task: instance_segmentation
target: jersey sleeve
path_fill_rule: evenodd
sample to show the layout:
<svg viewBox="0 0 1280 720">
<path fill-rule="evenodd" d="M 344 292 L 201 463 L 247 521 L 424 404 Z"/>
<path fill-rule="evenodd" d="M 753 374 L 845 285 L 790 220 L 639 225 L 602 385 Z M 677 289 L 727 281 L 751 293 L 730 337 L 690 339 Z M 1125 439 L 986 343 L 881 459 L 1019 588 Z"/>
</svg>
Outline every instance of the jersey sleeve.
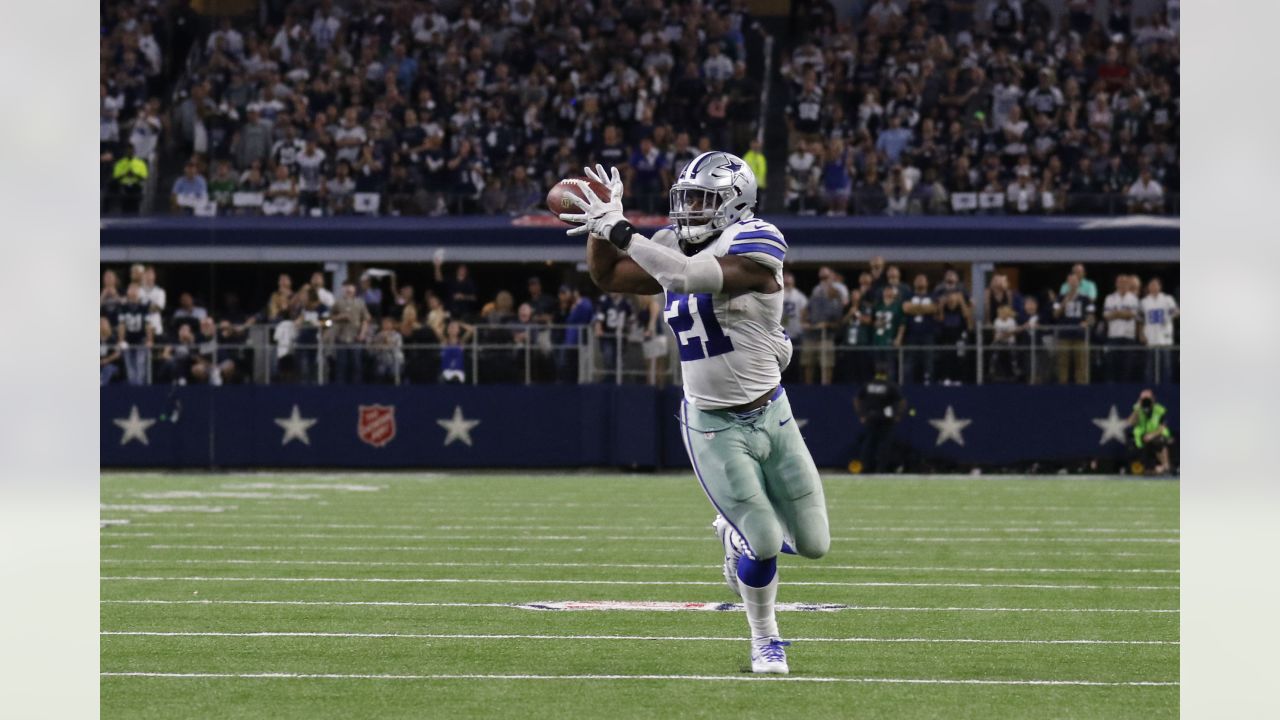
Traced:
<svg viewBox="0 0 1280 720">
<path fill-rule="evenodd" d="M 787 249 L 787 244 L 781 232 L 770 224 L 755 224 L 733 236 L 725 255 L 742 255 L 776 271 L 782 269 Z"/>
</svg>

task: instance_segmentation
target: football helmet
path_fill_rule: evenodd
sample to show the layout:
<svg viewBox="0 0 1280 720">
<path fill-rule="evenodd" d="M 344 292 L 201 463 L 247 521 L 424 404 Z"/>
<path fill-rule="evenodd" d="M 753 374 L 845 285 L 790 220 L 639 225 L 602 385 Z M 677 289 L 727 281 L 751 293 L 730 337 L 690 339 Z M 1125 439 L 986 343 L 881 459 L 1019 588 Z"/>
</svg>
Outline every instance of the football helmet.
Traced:
<svg viewBox="0 0 1280 720">
<path fill-rule="evenodd" d="M 758 185 L 753 171 L 740 157 L 721 151 L 710 151 L 697 156 L 685 166 L 670 191 L 670 207 L 669 216 L 679 240 L 690 245 L 705 243 L 734 222 L 752 217 L 757 198 Z"/>
</svg>

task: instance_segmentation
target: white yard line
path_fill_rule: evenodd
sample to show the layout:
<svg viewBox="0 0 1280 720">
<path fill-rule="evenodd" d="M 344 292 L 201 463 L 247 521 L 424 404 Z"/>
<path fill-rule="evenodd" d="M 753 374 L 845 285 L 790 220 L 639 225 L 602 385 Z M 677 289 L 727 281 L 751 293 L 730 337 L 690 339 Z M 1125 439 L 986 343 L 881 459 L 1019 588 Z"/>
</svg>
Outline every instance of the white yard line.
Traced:
<svg viewBox="0 0 1280 720">
<path fill-rule="evenodd" d="M 104 636 L 186 637 L 379 639 L 455 639 L 478 640 L 538 640 L 561 641 L 584 640 L 607 641 L 674 641 L 697 642 L 743 642 L 743 637 L 686 636 L 508 634 L 397 633 L 301 632 L 132 631 L 101 631 Z M 1180 645 L 1180 641 L 1154 640 L 1059 639 L 1000 639 L 952 638 L 794 637 L 788 637 L 793 642 L 837 643 L 942 644 L 1016 644 L 1041 645 Z"/>
<path fill-rule="evenodd" d="M 245 551 L 273 551 L 302 552 L 325 551 L 360 552 L 370 551 L 385 552 L 420 552 L 437 554 L 441 552 L 536 552 L 545 554 L 544 550 L 529 546 L 337 546 L 289 545 L 235 545 L 213 544 L 156 544 L 142 545 L 119 543 L 103 543 L 98 546 L 103 549 L 198 550 Z M 1153 557 L 1169 558 L 1168 552 L 1119 551 L 1115 552 L 1093 551 L 1063 551 L 1039 550 L 1029 551 L 1001 552 L 1002 555 L 1024 557 Z M 865 554 L 888 555 L 916 555 L 917 551 L 896 549 L 876 549 Z M 948 554 L 956 556 L 990 558 L 991 552 L 976 552 L 952 551 Z"/>
<path fill-rule="evenodd" d="M 1060 537 L 1014 537 L 1010 536 L 992 537 L 919 537 L 846 536 L 832 538 L 832 542 L 869 543 L 892 543 L 905 542 L 928 543 L 1027 543 L 1034 542 L 1057 543 L 1142 543 L 1179 544 L 1180 540 L 1176 538 L 1089 537 L 1072 538 Z M 494 540 L 494 534 L 471 535 L 465 534 L 460 535 L 324 533 L 271 533 L 249 532 L 238 535 L 260 538 L 350 539 L 417 540 L 421 541 Z M 657 534 L 637 535 L 505 535 L 506 539 L 534 541 L 576 541 L 599 542 L 605 541 L 688 542 L 714 542 L 714 535 L 708 534 L 692 536 L 678 536 Z M 118 538 L 141 537 L 172 537 L 179 538 L 223 535 L 225 533 L 211 532 L 168 532 L 164 533 L 130 532 L 105 532 L 103 537 Z"/>
<path fill-rule="evenodd" d="M 492 524 L 437 525 L 428 522 L 413 524 L 284 523 L 270 522 L 257 523 L 215 522 L 142 522 L 134 525 L 141 528 L 172 528 L 189 529 L 212 528 L 257 529 L 294 529 L 298 528 L 407 530 L 430 531 L 475 530 L 564 531 L 619 530 L 618 525 L 538 525 Z M 1108 534 L 1121 533 L 1136 533 L 1178 535 L 1180 530 L 1172 528 L 1053 527 L 1016 525 L 1005 527 L 988 525 L 982 526 L 850 526 L 836 529 L 852 532 L 953 532 L 1029 534 L 1060 533 Z M 656 531 L 697 531 L 700 527 L 688 525 L 658 525 L 644 528 Z"/>
<path fill-rule="evenodd" d="M 415 607 L 449 607 L 526 609 L 519 603 L 444 602 L 388 601 L 334 601 L 312 600 L 221 600 L 109 599 L 99 600 L 101 604 L 172 605 L 258 605 L 281 606 L 336 606 Z M 1021 608 L 999 607 L 931 607 L 846 605 L 839 610 L 886 612 L 989 612 L 1064 613 L 1179 614 L 1180 610 L 1176 608 Z"/>
<path fill-rule="evenodd" d="M 375 674 L 297 673 L 266 672 L 258 673 L 182 673 L 160 672 L 101 672 L 102 677 L 136 677 L 182 679 L 325 679 L 348 680 L 536 680 L 613 681 L 640 680 L 651 681 L 746 682 L 788 682 L 821 683 L 956 685 L 1078 686 L 1105 687 L 1177 687 L 1178 681 L 1120 681 L 1013 679 L 1007 680 L 995 679 L 897 678 L 815 677 L 784 675 L 659 675 L 603 675 L 590 674 L 568 675 L 504 674 Z"/>
<path fill-rule="evenodd" d="M 333 560 L 222 559 L 102 558 L 101 563 L 115 564 L 268 565 L 335 566 L 462 567 L 492 567 L 496 568 L 519 567 L 660 569 L 720 570 L 721 564 L 633 563 L 516 562 L 391 561 Z M 787 572 L 828 571 L 898 571 L 956 572 L 1026 574 L 1072 573 L 1093 574 L 1181 574 L 1179 569 L 1060 568 L 1030 568 L 910 566 L 876 565 L 834 565 L 817 563 L 787 566 Z"/>
<path fill-rule="evenodd" d="M 372 577 L 228 577 L 206 576 L 101 576 L 100 581 L 147 582 L 250 582 L 273 583 L 367 583 L 390 584 L 506 584 L 656 586 L 697 586 L 712 587 L 723 585 L 721 581 L 554 579 L 502 578 L 394 578 Z M 1176 592 L 1181 588 L 1175 585 L 1117 585 L 1022 583 L 941 583 L 919 582 L 887 582 L 787 581 L 787 586 L 844 587 L 888 587 L 988 589 L 1102 590 L 1165 591 Z"/>
</svg>

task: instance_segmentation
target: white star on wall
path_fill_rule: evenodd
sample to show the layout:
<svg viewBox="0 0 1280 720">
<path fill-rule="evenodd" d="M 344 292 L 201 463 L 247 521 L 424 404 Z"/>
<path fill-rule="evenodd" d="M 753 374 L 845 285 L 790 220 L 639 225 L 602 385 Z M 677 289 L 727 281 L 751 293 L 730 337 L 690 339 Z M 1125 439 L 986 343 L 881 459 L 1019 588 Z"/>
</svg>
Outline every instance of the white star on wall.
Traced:
<svg viewBox="0 0 1280 720">
<path fill-rule="evenodd" d="M 456 441 L 460 441 L 469 447 L 472 446 L 471 430 L 482 422 L 478 420 L 466 420 L 460 406 L 456 406 L 451 418 L 437 420 L 437 424 L 448 431 L 442 445 L 447 446 Z"/>
<path fill-rule="evenodd" d="M 1092 423 L 1103 431 L 1099 445 L 1104 445 L 1113 440 L 1122 444 L 1125 444 L 1125 431 L 1127 427 L 1127 419 L 1118 415 L 1117 406 L 1113 404 L 1107 417 L 1092 419 Z"/>
<path fill-rule="evenodd" d="M 298 404 L 294 404 L 290 416 L 286 418 L 274 418 L 274 422 L 284 430 L 281 442 L 282 446 L 295 439 L 306 445 L 310 445 L 308 430 L 319 421 L 315 418 L 302 418 Z"/>
<path fill-rule="evenodd" d="M 141 417 L 137 406 L 133 405 L 127 418 L 113 419 L 113 423 L 124 431 L 119 444 L 124 445 L 132 440 L 136 440 L 144 445 L 149 445 L 147 430 L 157 422 L 154 418 L 149 419 Z"/>
<path fill-rule="evenodd" d="M 972 419 L 960 419 L 956 417 L 952 406 L 948 404 L 943 419 L 932 419 L 928 421 L 939 432 L 935 445 L 940 446 L 950 440 L 961 446 L 965 445 L 962 433 L 963 429 L 972 423 Z"/>
</svg>

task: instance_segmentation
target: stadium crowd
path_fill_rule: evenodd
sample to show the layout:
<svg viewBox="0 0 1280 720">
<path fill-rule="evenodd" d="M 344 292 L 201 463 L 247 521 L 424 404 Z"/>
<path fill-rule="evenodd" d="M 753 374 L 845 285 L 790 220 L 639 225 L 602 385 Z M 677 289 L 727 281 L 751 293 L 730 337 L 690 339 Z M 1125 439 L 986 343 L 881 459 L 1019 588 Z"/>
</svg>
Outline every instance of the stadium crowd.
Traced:
<svg viewBox="0 0 1280 720">
<path fill-rule="evenodd" d="M 702 149 L 726 148 L 743 155 L 767 188 L 771 159 L 786 190 L 779 202 L 794 212 L 889 214 L 903 213 L 1176 211 L 1178 183 L 1178 34 L 1164 13 L 1133 18 L 1127 2 L 1114 1 L 1108 17 L 1093 17 L 1093 2 L 1074 0 L 1057 23 L 1043 0 L 873 0 L 851 21 L 839 20 L 831 3 L 808 2 L 772 77 L 764 77 L 762 31 L 742 1 L 663 3 L 643 0 L 454 2 L 268 2 L 265 24 L 256 17 L 212 23 L 181 1 L 113 0 L 104 4 L 101 61 L 101 158 L 105 213 L 137 213 L 153 186 L 152 211 L 278 215 L 525 213 L 538 207 L 549 185 L 595 161 L 625 169 L 633 208 L 662 212 L 671 177 Z M 772 84 L 775 107 L 763 108 L 787 126 L 787 133 L 760 133 L 761 93 Z M 766 147 L 758 135 L 779 139 Z"/>
<path fill-rule="evenodd" d="M 372 268 L 338 286 L 324 273 L 316 270 L 300 285 L 286 272 L 257 308 L 243 308 L 237 297 L 227 297 L 214 315 L 192 292 L 178 291 L 175 304 L 157 280 L 156 268 L 134 264 L 125 283 L 113 268 L 104 268 L 100 304 L 100 363 L 102 384 L 292 382 L 296 383 L 575 382 L 670 382 L 675 348 L 662 316 L 661 296 L 601 295 L 589 285 L 562 284 L 553 295 L 535 274 L 524 285 L 483 292 L 466 264 L 447 265 L 438 257 L 426 288 L 399 282 L 394 272 Z M 1176 300 L 1164 291 L 1160 277 L 1115 274 L 1111 293 L 1088 276 L 1084 265 L 1071 266 L 1061 283 L 1022 293 L 1003 272 L 995 274 L 977 299 L 955 270 L 909 273 L 877 256 L 863 269 L 818 268 L 813 288 L 801 290 L 792 271 L 784 275 L 784 326 L 796 348 L 785 381 L 807 383 L 866 382 L 878 366 L 908 384 L 1148 382 L 1176 382 Z"/>
<path fill-rule="evenodd" d="M 789 90 L 786 206 L 793 211 L 871 214 L 974 212 L 1042 213 L 1175 212 L 1178 186 L 1179 66 L 1178 34 L 1163 11 L 1134 18 L 1129 2 L 1116 0 L 1104 22 L 1093 17 L 1093 2 L 1072 2 L 1057 24 L 1044 0 L 969 2 L 874 0 L 852 25 L 823 16 L 780 68 Z"/>
</svg>

